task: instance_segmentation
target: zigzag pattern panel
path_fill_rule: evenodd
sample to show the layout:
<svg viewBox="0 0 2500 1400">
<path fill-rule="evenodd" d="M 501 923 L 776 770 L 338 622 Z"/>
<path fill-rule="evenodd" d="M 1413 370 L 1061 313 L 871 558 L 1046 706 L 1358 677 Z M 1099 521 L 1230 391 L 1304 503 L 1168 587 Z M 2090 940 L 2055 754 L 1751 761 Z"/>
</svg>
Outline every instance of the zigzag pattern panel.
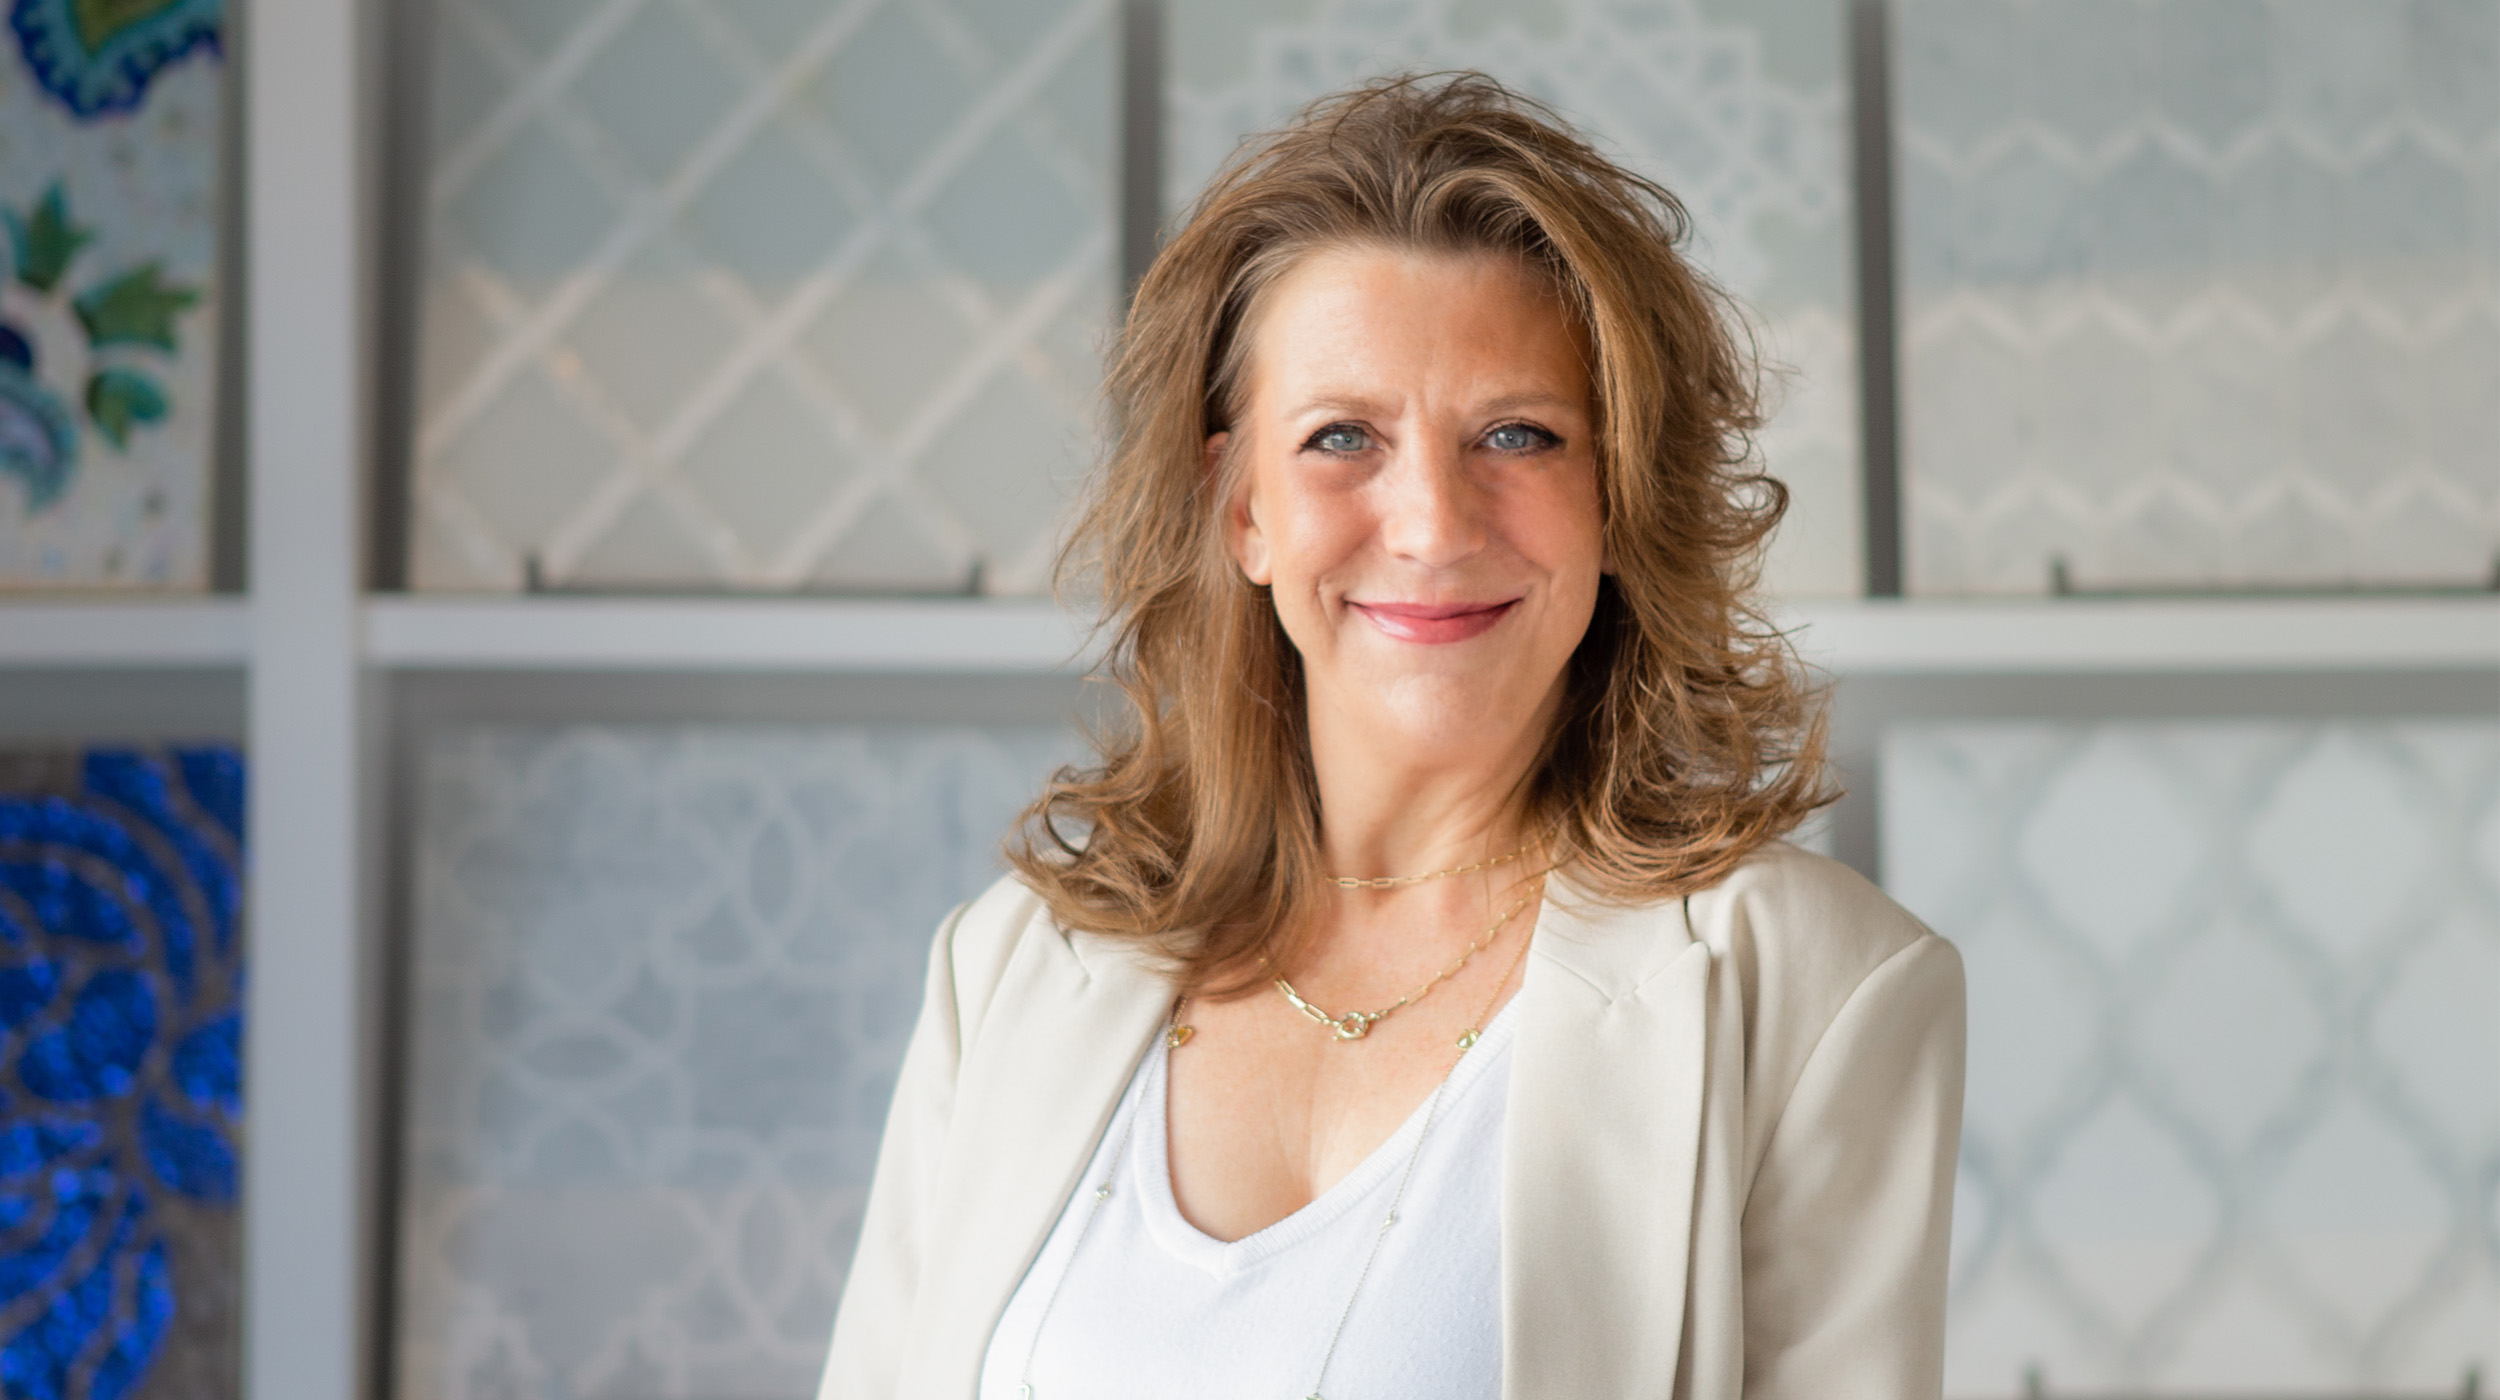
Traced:
<svg viewBox="0 0 2500 1400">
<path fill-rule="evenodd" d="M 1791 595 L 1846 595 L 1860 591 L 1858 396 L 1840 12 L 1833 0 L 1757 0 L 1740 6 L 1700 0 L 1257 0 L 1171 0 L 1167 191 L 1183 208 L 1246 135 L 1273 129 L 1309 100 L 1365 78 L 1404 71 L 1478 68 L 1558 108 L 1614 155 L 1675 191 L 1695 216 L 1697 261 L 1754 308 L 1777 412 L 1758 443 L 1769 468 L 1792 488 L 1795 503 L 1767 564 L 1770 587 Z"/>
<path fill-rule="evenodd" d="M 420 381 L 413 459 L 411 570 L 418 588 L 503 590 L 531 584 L 761 589 L 1034 591 L 1044 583 L 1061 499 L 1089 453 L 1098 344 L 1112 308 L 1115 50 L 1112 0 L 558 0 L 434 0 L 431 158 L 426 178 Z"/>
<path fill-rule="evenodd" d="M 2500 1374 L 2500 724 L 2486 722 L 1976 724 L 1900 729 L 1883 745 L 1883 859 L 1886 888 L 1963 950 L 1971 982 L 1970 1074 L 1955 1223 L 1948 1393 L 2012 1397 L 2036 1373 L 2049 1393 L 2454 1394 L 2470 1369 Z"/>
<path fill-rule="evenodd" d="M 896 1068 L 919 1006 L 931 933 L 947 911 L 997 878 L 997 844 L 1015 814 L 1074 745 L 1061 730 L 878 727 L 809 729 L 477 729 L 438 738 L 423 762 L 413 969 L 413 1066 L 405 1131 L 396 1393 L 412 1400 L 702 1400 L 812 1396 L 853 1246 Z"/>
<path fill-rule="evenodd" d="M 2121 0 L 2117 3 L 1902 0 L 1897 9 L 1897 157 L 1903 276 L 1905 491 L 1910 584 L 1925 592 L 2039 592 L 2061 560 L 2073 586 L 2476 585 L 2500 557 L 2500 4 L 2490 0 Z"/>
</svg>

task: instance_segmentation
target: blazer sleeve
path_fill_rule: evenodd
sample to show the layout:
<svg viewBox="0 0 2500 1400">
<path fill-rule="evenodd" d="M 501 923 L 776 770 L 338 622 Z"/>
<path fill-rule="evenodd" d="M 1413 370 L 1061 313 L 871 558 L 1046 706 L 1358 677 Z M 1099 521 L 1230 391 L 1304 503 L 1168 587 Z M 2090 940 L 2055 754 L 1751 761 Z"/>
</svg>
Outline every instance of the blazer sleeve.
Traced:
<svg viewBox="0 0 2500 1400">
<path fill-rule="evenodd" d="M 941 926 L 931 950 L 923 1005 L 899 1071 L 857 1245 L 834 1326 L 830 1351 L 819 1389 L 819 1400 L 876 1400 L 897 1395 L 904 1347 L 921 1281 L 930 1211 L 928 1198 L 952 1114 L 962 1043 L 954 964 L 955 935 L 968 905 L 956 909 Z"/>
<path fill-rule="evenodd" d="M 1843 1005 L 1811 1052 L 1766 1146 L 1745 1207 L 1743 1226 L 1745 1397 L 1749 1400 L 1935 1400 L 1940 1395 L 1953 1185 L 1958 1150 L 1965 1067 L 1965 988 L 1959 956 L 1949 943 L 1925 934 L 1874 968 Z"/>
</svg>

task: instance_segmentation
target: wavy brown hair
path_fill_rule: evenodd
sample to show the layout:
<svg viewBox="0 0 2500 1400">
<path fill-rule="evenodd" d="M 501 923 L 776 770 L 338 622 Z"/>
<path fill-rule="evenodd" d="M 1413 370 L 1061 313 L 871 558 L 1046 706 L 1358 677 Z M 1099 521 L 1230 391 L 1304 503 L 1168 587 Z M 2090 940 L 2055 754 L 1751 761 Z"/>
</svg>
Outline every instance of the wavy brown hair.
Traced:
<svg viewBox="0 0 2500 1400">
<path fill-rule="evenodd" d="M 1301 666 L 1265 590 L 1247 582 L 1226 549 L 1221 517 L 1241 464 L 1208 471 L 1204 444 L 1244 408 L 1250 331 L 1267 288 L 1313 251 L 1357 247 L 1514 256 L 1552 281 L 1590 357 L 1604 534 L 1614 566 L 1566 675 L 1561 711 L 1522 796 L 1529 830 L 1550 830 L 1576 884 L 1603 898 L 1639 903 L 1703 890 L 1827 800 L 1821 710 L 1783 639 L 1749 602 L 1761 546 L 1787 506 L 1785 488 L 1757 467 L 1750 435 L 1760 422 L 1757 364 L 1740 310 L 1682 256 L 1691 221 L 1668 190 L 1609 161 L 1551 112 L 1477 73 L 1386 79 L 1327 98 L 1235 157 L 1202 195 L 1140 283 L 1107 371 L 1108 448 L 1060 565 L 1061 582 L 1099 589 L 1110 644 L 1104 669 L 1126 698 L 1126 716 L 1097 735 L 1098 765 L 1061 771 L 1030 809 L 1007 854 L 1061 924 L 1144 942 L 1204 995 L 1253 985 L 1262 955 L 1288 961 L 1321 883 L 1320 812 L 1307 742 Z"/>
</svg>

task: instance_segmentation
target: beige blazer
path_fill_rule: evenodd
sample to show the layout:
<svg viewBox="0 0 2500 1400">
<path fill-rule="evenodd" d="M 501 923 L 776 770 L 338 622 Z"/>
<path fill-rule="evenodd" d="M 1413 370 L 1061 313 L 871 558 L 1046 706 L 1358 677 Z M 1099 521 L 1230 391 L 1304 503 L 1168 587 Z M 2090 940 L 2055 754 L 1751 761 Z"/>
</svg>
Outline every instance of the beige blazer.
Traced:
<svg viewBox="0 0 2500 1400">
<path fill-rule="evenodd" d="M 1522 987 L 1503 1145 L 1503 1394 L 1511 1399 L 1932 1400 L 1939 1394 L 1950 1208 L 1964 1075 L 1964 987 L 1957 953 L 1844 866 L 1780 844 L 1690 900 L 1630 908 L 1601 906 L 1557 877 L 1535 929 Z M 821 1392 L 823 1400 L 970 1399 L 994 1325 L 1068 1198 L 1172 998 L 1169 985 L 1115 941 L 1059 930 L 1030 892 L 1010 879 L 956 913 L 937 935 L 924 1007 L 904 1062 Z"/>
</svg>

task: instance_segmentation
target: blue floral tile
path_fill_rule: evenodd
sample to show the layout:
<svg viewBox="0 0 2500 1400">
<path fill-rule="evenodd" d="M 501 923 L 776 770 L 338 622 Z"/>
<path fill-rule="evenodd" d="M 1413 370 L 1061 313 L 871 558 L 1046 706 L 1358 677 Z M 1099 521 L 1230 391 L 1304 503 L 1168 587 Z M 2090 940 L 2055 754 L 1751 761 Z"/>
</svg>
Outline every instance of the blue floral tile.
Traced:
<svg viewBox="0 0 2500 1400">
<path fill-rule="evenodd" d="M 0 1390 L 15 1400 L 119 1400 L 129 1397 L 218 1397 L 238 1394 L 239 1174 L 241 1103 L 243 762 L 231 748 L 0 755 Z"/>
</svg>

